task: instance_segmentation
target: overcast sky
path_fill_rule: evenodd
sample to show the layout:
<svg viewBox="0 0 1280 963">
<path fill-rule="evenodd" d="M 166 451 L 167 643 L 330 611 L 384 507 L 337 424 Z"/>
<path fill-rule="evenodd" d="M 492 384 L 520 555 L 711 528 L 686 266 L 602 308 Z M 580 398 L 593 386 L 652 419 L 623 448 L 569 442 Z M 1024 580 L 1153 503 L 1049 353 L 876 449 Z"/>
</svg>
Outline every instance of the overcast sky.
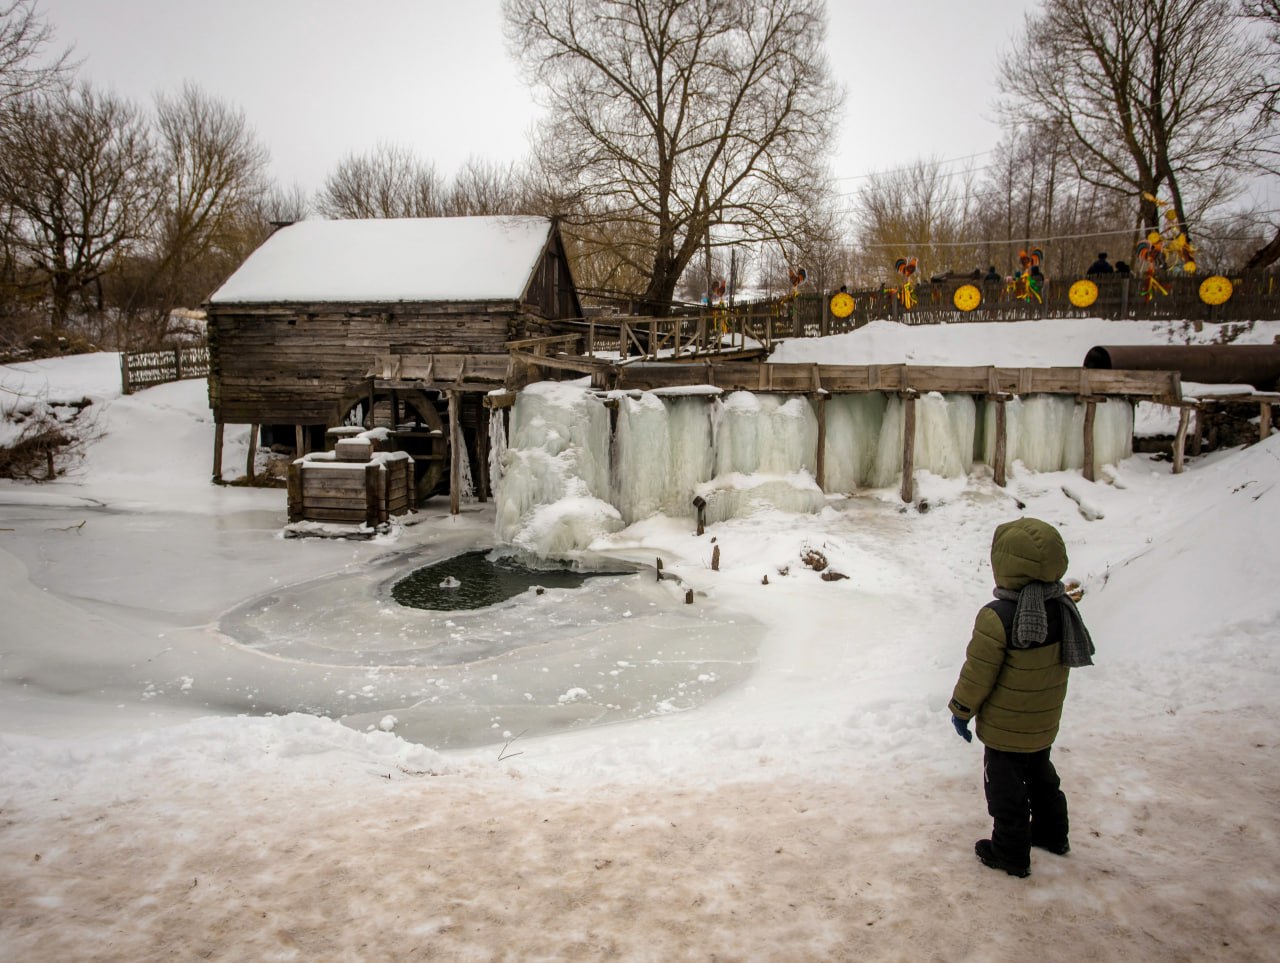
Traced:
<svg viewBox="0 0 1280 963">
<path fill-rule="evenodd" d="M 503 42 L 499 0 L 81 0 L 39 0 L 59 42 L 74 45 L 84 77 L 145 104 L 157 92 L 174 92 L 188 78 L 217 98 L 242 107 L 271 155 L 276 180 L 315 192 L 341 157 L 385 141 L 409 147 L 448 177 L 471 155 L 504 163 L 522 158 L 539 112 Z M 924 155 L 982 166 L 999 137 L 993 109 L 996 60 L 1011 44 L 1034 0 L 964 3 L 953 0 L 918 0 L 901 6 L 880 0 L 829 0 L 828 51 L 835 74 L 848 91 L 843 124 L 832 133 L 832 163 L 841 193 L 855 194 L 870 172 L 900 166 Z"/>
</svg>

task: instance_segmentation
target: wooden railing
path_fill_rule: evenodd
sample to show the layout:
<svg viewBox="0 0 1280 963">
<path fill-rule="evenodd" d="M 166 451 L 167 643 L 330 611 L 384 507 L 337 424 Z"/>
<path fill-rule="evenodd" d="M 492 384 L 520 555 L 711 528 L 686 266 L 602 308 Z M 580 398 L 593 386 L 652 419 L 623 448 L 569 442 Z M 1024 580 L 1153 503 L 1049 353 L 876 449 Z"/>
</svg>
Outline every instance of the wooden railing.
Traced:
<svg viewBox="0 0 1280 963">
<path fill-rule="evenodd" d="M 127 395 L 146 387 L 190 378 L 205 377 L 209 374 L 209 350 L 206 343 L 148 351 L 120 352 L 122 391 Z"/>
<path fill-rule="evenodd" d="M 958 278 L 914 284 L 915 306 L 905 309 L 900 292 L 894 287 L 853 290 L 854 310 L 848 318 L 836 318 L 829 313 L 829 295 L 803 293 L 794 299 L 736 305 L 732 312 L 735 325 L 741 319 L 748 331 L 767 325 L 773 336 L 812 337 L 850 332 L 874 320 L 888 319 L 907 324 L 928 324 L 1027 320 L 1052 317 L 1097 317 L 1120 320 L 1174 319 L 1191 321 L 1228 322 L 1280 319 L 1280 282 L 1271 274 L 1231 278 L 1234 293 L 1224 305 L 1210 306 L 1199 298 L 1200 276 L 1160 279 L 1167 292 L 1144 296 L 1145 281 L 1135 276 L 1092 278 L 1099 287 L 1098 299 L 1087 308 L 1076 308 L 1067 295 L 1077 277 L 1047 278 L 1038 299 L 1024 300 L 1015 297 L 1012 284 Z M 978 308 L 967 312 L 956 309 L 953 300 L 956 289 L 971 283 L 983 294 Z"/>
</svg>

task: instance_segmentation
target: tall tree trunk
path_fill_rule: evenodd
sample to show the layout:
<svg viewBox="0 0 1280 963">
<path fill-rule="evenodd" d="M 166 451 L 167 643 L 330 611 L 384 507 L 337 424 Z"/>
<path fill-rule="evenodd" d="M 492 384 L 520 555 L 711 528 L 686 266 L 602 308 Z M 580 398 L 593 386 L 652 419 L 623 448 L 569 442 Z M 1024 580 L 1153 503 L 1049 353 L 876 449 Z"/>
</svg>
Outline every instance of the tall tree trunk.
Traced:
<svg viewBox="0 0 1280 963">
<path fill-rule="evenodd" d="M 1252 255 L 1244 267 L 1245 271 L 1265 269 L 1280 259 L 1280 228 L 1277 228 L 1275 236 L 1267 243 Z"/>
</svg>

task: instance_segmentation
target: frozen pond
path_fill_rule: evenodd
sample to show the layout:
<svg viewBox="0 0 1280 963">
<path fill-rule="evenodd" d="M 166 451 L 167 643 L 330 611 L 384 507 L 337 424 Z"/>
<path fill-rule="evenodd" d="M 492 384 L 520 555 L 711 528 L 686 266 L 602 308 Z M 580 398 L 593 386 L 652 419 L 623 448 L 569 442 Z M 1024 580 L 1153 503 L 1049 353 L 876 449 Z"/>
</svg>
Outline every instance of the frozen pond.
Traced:
<svg viewBox="0 0 1280 963">
<path fill-rule="evenodd" d="M 175 718 L 209 713 L 256 714 L 304 711 L 339 719 L 359 729 L 377 725 L 436 748 L 471 747 L 571 728 L 652 717 L 690 709 L 740 684 L 754 667 L 761 630 L 751 621 L 716 613 L 704 598 L 687 606 L 684 586 L 648 572 L 590 579 L 579 588 L 546 587 L 477 610 L 435 611 L 400 606 L 390 595 L 394 584 L 416 569 L 488 544 L 492 513 L 448 523 L 429 517 L 391 544 L 279 538 L 279 511 L 244 511 L 218 515 L 135 513 L 85 505 L 0 505 L 1 547 L 26 567 L 34 590 L 60 596 L 70 604 L 66 625 L 48 626 L 48 637 L 23 640 L 3 657 L 6 691 L 30 702 L 34 719 L 44 696 L 73 690 L 113 705 L 123 717 Z"/>
</svg>

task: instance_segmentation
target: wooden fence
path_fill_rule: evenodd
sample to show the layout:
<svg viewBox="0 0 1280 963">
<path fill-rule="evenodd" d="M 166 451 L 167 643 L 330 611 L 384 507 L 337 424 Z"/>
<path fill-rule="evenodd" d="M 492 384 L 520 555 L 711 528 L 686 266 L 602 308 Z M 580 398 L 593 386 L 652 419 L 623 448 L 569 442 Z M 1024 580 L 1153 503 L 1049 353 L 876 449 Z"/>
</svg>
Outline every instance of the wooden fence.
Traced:
<svg viewBox="0 0 1280 963">
<path fill-rule="evenodd" d="M 209 350 L 206 343 L 148 351 L 132 352 L 121 352 L 120 358 L 122 390 L 125 395 L 150 386 L 191 378 L 206 377 L 209 372 Z"/>
</svg>

